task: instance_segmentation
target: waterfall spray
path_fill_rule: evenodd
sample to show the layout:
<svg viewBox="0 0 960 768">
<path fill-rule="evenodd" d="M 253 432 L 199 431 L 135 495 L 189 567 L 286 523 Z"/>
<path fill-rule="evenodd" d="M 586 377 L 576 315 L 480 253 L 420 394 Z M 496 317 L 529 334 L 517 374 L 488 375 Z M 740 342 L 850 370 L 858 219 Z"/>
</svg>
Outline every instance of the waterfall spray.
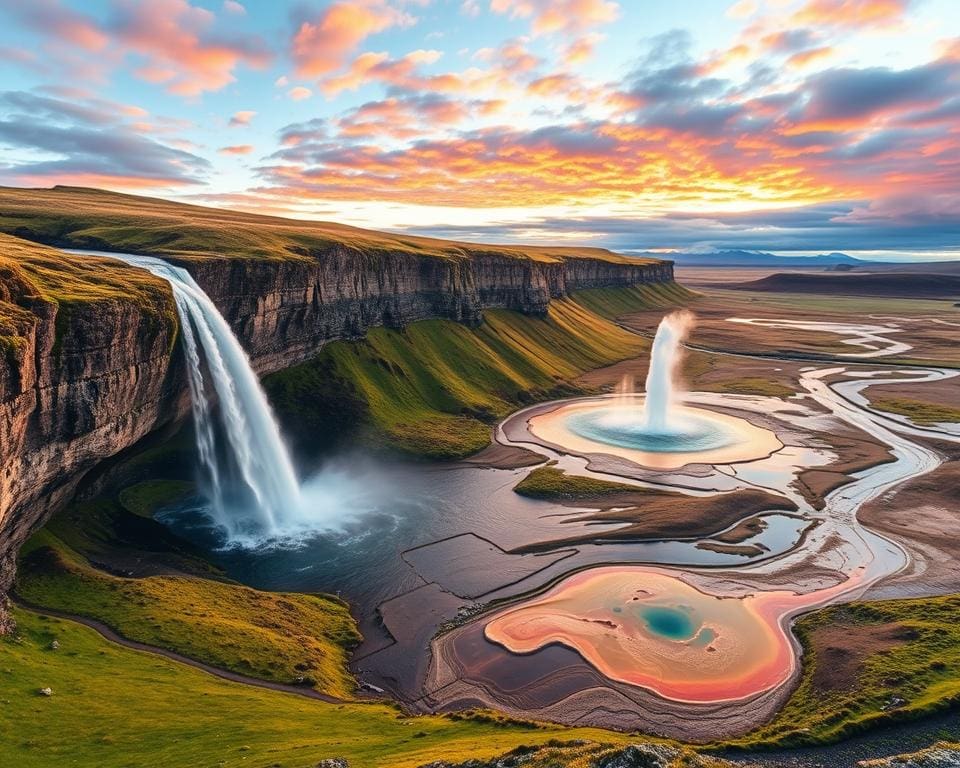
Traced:
<svg viewBox="0 0 960 768">
<path fill-rule="evenodd" d="M 280 532 L 284 518 L 298 515 L 301 504 L 300 490 L 292 463 L 265 395 L 244 351 L 228 324 L 210 299 L 187 271 L 156 258 L 122 254 L 110 254 L 130 264 L 147 270 L 171 284 L 180 321 L 187 366 L 198 453 L 209 478 L 209 493 L 214 519 L 231 537 L 250 532 L 251 525 L 257 534 L 269 536 Z M 221 453 L 225 453 L 235 467 L 242 490 L 252 503 L 240 509 L 230 501 L 237 494 L 228 492 L 227 473 L 220 463 Z M 225 445 L 217 445 L 218 432 L 210 402 L 214 392 L 219 402 Z M 203 362 L 211 382 L 204 377 Z"/>
</svg>

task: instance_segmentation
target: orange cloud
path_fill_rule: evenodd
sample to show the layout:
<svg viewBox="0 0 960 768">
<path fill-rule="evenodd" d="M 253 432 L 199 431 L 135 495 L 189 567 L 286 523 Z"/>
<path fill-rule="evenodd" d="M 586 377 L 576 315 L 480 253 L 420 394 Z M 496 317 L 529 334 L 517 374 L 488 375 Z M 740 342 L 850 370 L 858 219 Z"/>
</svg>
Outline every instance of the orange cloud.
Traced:
<svg viewBox="0 0 960 768">
<path fill-rule="evenodd" d="M 829 57 L 834 51 L 832 47 L 828 46 L 821 47 L 805 50 L 792 55 L 787 61 L 787 65 L 793 68 L 800 69 L 815 61 Z"/>
<path fill-rule="evenodd" d="M 251 145 L 247 144 L 241 145 L 231 145 L 222 147 L 217 151 L 222 154 L 233 155 L 237 155 L 241 156 L 251 154 L 255 148 Z"/>
<path fill-rule="evenodd" d="M 800 24 L 841 28 L 893 27 L 903 21 L 912 0 L 810 0 L 793 15 L 793 22 Z"/>
<path fill-rule="evenodd" d="M 298 74 L 304 77 L 318 77 L 330 74 L 343 66 L 348 56 L 366 38 L 394 26 L 405 26 L 414 23 L 413 17 L 390 6 L 381 0 L 360 0 L 356 2 L 337 2 L 327 7 L 315 18 L 301 22 L 293 38 L 291 54 L 295 62 Z"/>
<path fill-rule="evenodd" d="M 612 22 L 619 16 L 619 4 L 610 0 L 491 0 L 491 11 L 502 14 L 508 14 L 513 17 L 531 18 L 531 31 L 536 35 L 561 33 L 566 34 L 578 34 L 587 28 Z"/>
</svg>

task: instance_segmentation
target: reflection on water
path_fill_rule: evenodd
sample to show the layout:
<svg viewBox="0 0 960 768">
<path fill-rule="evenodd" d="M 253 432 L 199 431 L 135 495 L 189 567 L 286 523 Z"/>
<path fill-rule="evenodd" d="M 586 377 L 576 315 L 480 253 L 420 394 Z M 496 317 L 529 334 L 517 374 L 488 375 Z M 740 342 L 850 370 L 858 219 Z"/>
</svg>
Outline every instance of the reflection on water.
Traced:
<svg viewBox="0 0 960 768">
<path fill-rule="evenodd" d="M 401 555 L 409 549 L 470 532 L 506 551 L 532 544 L 569 537 L 578 531 L 599 531 L 597 526 L 570 520 L 583 512 L 521 497 L 511 489 L 528 470 L 494 470 L 458 465 L 443 466 L 379 461 L 356 455 L 329 464 L 304 484 L 318 494 L 327 482 L 343 501 L 335 520 L 321 531 L 293 539 L 274 540 L 255 547 L 226 546 L 226 535 L 215 527 L 201 498 L 162 511 L 157 517 L 181 535 L 209 551 L 212 557 L 231 577 L 255 587 L 276 590 L 337 592 L 353 603 L 362 616 L 370 616 L 378 603 L 426 583 Z M 714 566 L 749 563 L 749 557 L 697 548 L 697 541 L 618 542 L 576 544 L 573 555 L 542 571 L 524 590 L 577 567 L 611 562 Z M 807 521 L 785 514 L 764 515 L 765 529 L 745 543 L 760 545 L 764 557 L 790 549 L 798 540 Z"/>
</svg>

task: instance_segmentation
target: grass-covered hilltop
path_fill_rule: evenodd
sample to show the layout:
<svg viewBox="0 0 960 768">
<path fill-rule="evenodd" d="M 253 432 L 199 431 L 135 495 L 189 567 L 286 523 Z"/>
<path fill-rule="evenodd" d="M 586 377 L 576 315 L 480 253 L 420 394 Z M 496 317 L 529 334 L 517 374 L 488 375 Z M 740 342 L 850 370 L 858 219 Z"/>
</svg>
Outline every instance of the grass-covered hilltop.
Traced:
<svg viewBox="0 0 960 768">
<path fill-rule="evenodd" d="M 483 245 L 408 235 L 397 235 L 328 222 L 298 220 L 178 203 L 160 199 L 87 188 L 59 186 L 47 189 L 0 188 L 0 231 L 28 240 L 63 247 L 163 255 L 210 255 L 222 258 L 309 258 L 335 246 L 349 248 L 366 257 L 384 253 L 406 252 L 435 258 L 456 259 L 485 253 L 546 262 L 568 259 L 593 259 L 622 264 L 655 263 L 655 259 L 625 257 L 602 248 L 538 246 Z"/>
</svg>

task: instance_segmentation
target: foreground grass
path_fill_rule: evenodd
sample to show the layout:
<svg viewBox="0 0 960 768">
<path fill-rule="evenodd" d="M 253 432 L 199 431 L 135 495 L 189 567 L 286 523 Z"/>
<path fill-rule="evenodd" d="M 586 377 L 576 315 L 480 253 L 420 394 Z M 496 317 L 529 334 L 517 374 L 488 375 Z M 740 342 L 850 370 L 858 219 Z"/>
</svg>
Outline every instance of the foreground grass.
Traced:
<svg viewBox="0 0 960 768">
<path fill-rule="evenodd" d="M 17 595 L 33 604 L 100 620 L 130 639 L 165 648 L 215 666 L 266 680 L 289 683 L 302 679 L 319 690 L 341 698 L 351 696 L 356 685 L 346 667 L 349 650 L 361 639 L 346 604 L 332 597 L 305 594 L 264 592 L 229 583 L 186 576 L 154 576 L 139 579 L 119 578 L 93 568 L 47 532 L 40 532 L 23 549 L 16 588 Z"/>
<path fill-rule="evenodd" d="M 802 679 L 797 689 L 773 721 L 732 744 L 740 748 L 787 747 L 832 742 L 894 720 L 915 718 L 960 703 L 960 594 L 942 597 L 857 603 L 832 607 L 812 613 L 797 622 L 796 632 L 804 646 Z"/>
<path fill-rule="evenodd" d="M 518 494 L 532 498 L 549 500 L 554 499 L 574 500 L 583 499 L 597 499 L 607 495 L 621 495 L 625 493 L 640 494 L 644 490 L 638 486 L 567 474 L 564 470 L 552 466 L 542 466 L 534 469 L 512 488 Z"/>
<path fill-rule="evenodd" d="M 940 423 L 953 423 L 960 422 L 960 408 L 903 397 L 889 396 L 884 396 L 870 400 L 870 405 L 876 409 L 900 415 L 905 416 L 915 423 L 922 425 L 934 425 Z"/>
<path fill-rule="evenodd" d="M 583 372 L 638 355 L 648 347 L 649 341 L 623 329 L 576 299 L 552 301 L 546 317 L 533 317 L 506 310 L 487 310 L 484 322 L 474 329 L 446 319 L 418 322 L 402 330 L 373 328 L 362 341 L 330 343 L 315 360 L 267 378 L 266 387 L 287 431 L 302 443 L 312 442 L 319 433 L 346 430 L 363 421 L 390 446 L 412 454 L 434 458 L 458 458 L 475 452 L 489 444 L 491 425 L 519 405 L 580 390 L 569 383 Z M 675 286 L 640 286 L 644 290 L 614 289 L 618 304 L 629 299 L 634 310 L 643 308 L 653 295 L 669 303 Z M 603 290 L 592 292 L 594 305 L 601 300 Z"/>
<path fill-rule="evenodd" d="M 42 618 L 26 610 L 15 610 L 19 636 L 0 639 L 0 764 L 25 768 L 47 768 L 52 765 L 110 768 L 179 768 L 257 766 L 312 768 L 322 758 L 345 757 L 353 768 L 410 768 L 438 759 L 459 760 L 490 757 L 521 745 L 580 738 L 622 744 L 625 737 L 599 730 L 523 725 L 488 716 L 475 718 L 432 716 L 408 718 L 391 706 L 375 704 L 334 705 L 229 682 L 157 656 L 125 649 L 108 642 L 89 629 L 68 621 Z M 53 689 L 50 697 L 38 694 L 44 686 Z M 57 650 L 50 649 L 53 639 L 60 643 Z"/>
</svg>

